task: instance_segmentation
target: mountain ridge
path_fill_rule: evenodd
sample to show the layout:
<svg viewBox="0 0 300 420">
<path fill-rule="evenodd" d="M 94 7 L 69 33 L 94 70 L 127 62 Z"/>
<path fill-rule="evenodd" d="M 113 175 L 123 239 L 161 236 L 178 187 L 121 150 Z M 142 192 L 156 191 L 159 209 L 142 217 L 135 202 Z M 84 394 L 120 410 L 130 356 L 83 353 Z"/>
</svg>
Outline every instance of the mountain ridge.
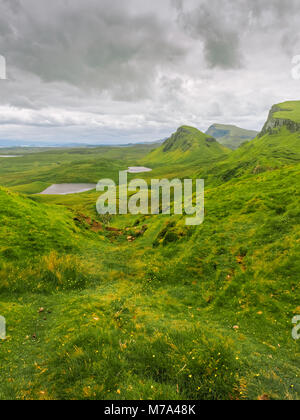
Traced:
<svg viewBox="0 0 300 420">
<path fill-rule="evenodd" d="M 225 124 L 221 124 L 215 123 L 210 126 L 206 132 L 207 135 L 210 135 L 215 138 L 218 142 L 224 146 L 233 150 L 237 149 L 240 145 L 246 141 L 252 140 L 258 135 L 258 131 L 244 129 L 234 125 Z"/>
<path fill-rule="evenodd" d="M 214 166 L 207 169 L 198 174 L 209 182 L 216 184 L 224 183 L 235 178 L 251 174 L 255 175 L 260 173 L 272 171 L 285 167 L 300 163 L 300 101 L 274 105 L 272 107 L 267 120 L 261 133 L 253 140 L 241 145 L 238 149 L 231 152 L 227 158 L 217 162 Z M 296 119 L 299 110 L 299 123 L 290 119 L 292 115 Z M 282 106 L 287 104 L 290 106 L 287 110 Z"/>
<path fill-rule="evenodd" d="M 195 161 L 202 162 L 212 160 L 225 155 L 229 152 L 224 146 L 220 145 L 214 137 L 207 135 L 196 128 L 188 126 L 181 126 L 159 147 L 148 155 L 145 160 L 148 164 L 159 162 L 170 163 L 195 162 Z"/>
</svg>

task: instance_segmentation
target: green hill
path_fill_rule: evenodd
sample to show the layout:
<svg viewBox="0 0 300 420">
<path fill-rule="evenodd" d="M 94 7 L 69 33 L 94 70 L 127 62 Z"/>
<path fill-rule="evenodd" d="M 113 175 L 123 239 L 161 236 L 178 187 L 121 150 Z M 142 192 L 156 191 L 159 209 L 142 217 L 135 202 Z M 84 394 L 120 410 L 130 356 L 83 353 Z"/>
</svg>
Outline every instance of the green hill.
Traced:
<svg viewBox="0 0 300 420">
<path fill-rule="evenodd" d="M 202 173 L 201 176 L 205 177 L 209 180 L 220 183 L 241 176 L 248 174 L 256 174 L 277 169 L 285 166 L 289 166 L 300 162 L 300 124 L 287 118 L 291 116 L 296 120 L 300 102 L 288 103 L 289 111 L 277 111 L 287 105 L 283 104 L 273 106 L 268 119 L 262 131 L 259 136 L 250 142 L 243 144 L 240 148 L 233 152 L 225 159 Z"/>
<path fill-rule="evenodd" d="M 30 198 L 21 195 L 0 187 L 0 257 L 12 260 L 20 259 L 21 260 L 27 257 L 46 254 L 52 250 L 60 252 L 66 252 L 76 249 L 79 238 L 79 231 L 74 224 L 71 213 L 67 212 L 65 209 L 54 206 L 43 205 L 34 201 Z"/>
<path fill-rule="evenodd" d="M 275 133 L 282 127 L 286 127 L 289 131 L 294 132 L 300 132 L 300 101 L 290 101 L 275 105 L 274 105 L 271 110 L 267 121 L 264 126 L 260 136 L 262 136 L 268 133 L 270 134 Z"/>
<path fill-rule="evenodd" d="M 207 130 L 206 134 L 215 138 L 218 142 L 224 146 L 233 150 L 237 149 L 241 144 L 245 142 L 253 139 L 257 136 L 258 132 L 250 130 L 243 129 L 233 125 L 214 124 Z"/>
<path fill-rule="evenodd" d="M 148 164 L 156 164 L 165 163 L 172 164 L 177 163 L 181 164 L 183 163 L 192 164 L 196 162 L 199 163 L 206 163 L 217 159 L 226 155 L 227 149 L 220 145 L 214 138 L 203 133 L 194 127 L 182 126 L 168 139 L 162 145 L 147 156 L 145 162 Z"/>
<path fill-rule="evenodd" d="M 92 282 L 94 276 L 90 276 L 88 266 L 83 258 L 88 248 L 95 244 L 95 237 L 99 244 L 105 243 L 105 237 L 99 234 L 91 217 L 81 217 L 78 209 L 70 210 L 66 206 L 43 204 L 38 197 L 26 196 L 0 187 L 0 294 L 4 295 L 8 293 L 14 296 L 28 292 L 41 294 L 56 293 L 60 291 L 82 289 L 87 282 Z"/>
</svg>

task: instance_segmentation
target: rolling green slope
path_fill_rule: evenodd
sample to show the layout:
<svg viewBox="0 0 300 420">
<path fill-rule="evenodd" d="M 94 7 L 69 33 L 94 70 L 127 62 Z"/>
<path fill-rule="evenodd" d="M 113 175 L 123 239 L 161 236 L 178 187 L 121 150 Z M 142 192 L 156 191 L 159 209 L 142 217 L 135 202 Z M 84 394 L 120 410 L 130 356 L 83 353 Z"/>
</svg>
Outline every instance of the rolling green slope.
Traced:
<svg viewBox="0 0 300 420">
<path fill-rule="evenodd" d="M 35 399 L 192 399 L 255 399 L 263 397 L 269 399 L 298 399 L 300 394 L 299 345 L 291 337 L 291 320 L 299 309 L 299 189 L 299 164 L 291 168 L 281 169 L 230 182 L 206 191 L 206 218 L 203 225 L 187 230 L 181 217 L 150 217 L 132 216 L 116 217 L 112 222 L 114 226 L 149 226 L 145 234 L 132 243 L 128 243 L 125 236 L 112 235 L 108 243 L 96 235 L 86 248 L 82 244 L 85 236 L 80 236 L 81 251 L 80 262 L 75 258 L 73 250 L 67 258 L 53 252 L 20 268 L 6 259 L 0 266 L 0 313 L 6 317 L 8 324 L 8 339 L 0 345 L 1 377 L 9 379 L 0 382 L 0 398 Z M 35 211 L 48 208 L 40 205 L 32 208 L 27 199 L 12 194 L 14 202 L 35 218 Z M 12 212 L 5 223 L 13 230 L 14 216 Z M 68 219 L 67 212 L 60 207 L 64 221 Z M 22 240 L 22 230 L 18 228 L 19 244 Z M 43 237 L 38 237 L 43 254 Z M 7 245 L 12 241 L 8 235 Z M 26 220 L 25 214 L 19 219 Z"/>
<path fill-rule="evenodd" d="M 193 127 L 183 126 L 178 129 L 176 133 L 175 133 L 158 148 L 148 155 L 145 160 L 145 164 L 152 165 L 164 163 L 171 164 L 180 164 L 184 163 L 188 164 L 192 164 L 196 162 L 200 163 L 213 161 L 225 156 L 228 151 L 216 141 L 213 137 L 205 135 L 205 134 Z"/>
<path fill-rule="evenodd" d="M 13 260 L 21 260 L 38 255 L 44 255 L 53 250 L 63 253 L 76 250 L 80 241 L 80 231 L 76 227 L 72 218 L 72 214 L 61 208 L 54 206 L 44 205 L 36 202 L 29 198 L 0 187 L 0 259 Z"/>
<path fill-rule="evenodd" d="M 257 136 L 258 132 L 250 130 L 243 129 L 233 125 L 214 124 L 207 130 L 206 134 L 215 138 L 218 142 L 224 146 L 233 150 L 237 149 L 243 142 L 249 141 L 253 139 Z"/>
</svg>

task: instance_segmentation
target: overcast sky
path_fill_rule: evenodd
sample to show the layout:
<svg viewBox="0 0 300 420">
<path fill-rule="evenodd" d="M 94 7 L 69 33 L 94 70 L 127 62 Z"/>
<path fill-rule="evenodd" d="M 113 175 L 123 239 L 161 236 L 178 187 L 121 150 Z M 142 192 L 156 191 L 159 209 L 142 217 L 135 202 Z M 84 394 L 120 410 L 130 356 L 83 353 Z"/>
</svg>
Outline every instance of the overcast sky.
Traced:
<svg viewBox="0 0 300 420">
<path fill-rule="evenodd" d="M 300 80 L 293 80 L 291 73 L 293 56 L 300 54 L 300 0 L 54 0 L 0 0 L 0 52 L 7 60 L 7 80 L 0 80 L 0 140 L 7 139 L 42 143 L 49 142 L 56 143 L 83 142 L 92 144 L 124 143 L 165 138 L 182 124 L 192 125 L 204 131 L 214 122 L 234 124 L 251 129 L 261 129 L 272 104 L 288 100 L 299 99 Z"/>
</svg>

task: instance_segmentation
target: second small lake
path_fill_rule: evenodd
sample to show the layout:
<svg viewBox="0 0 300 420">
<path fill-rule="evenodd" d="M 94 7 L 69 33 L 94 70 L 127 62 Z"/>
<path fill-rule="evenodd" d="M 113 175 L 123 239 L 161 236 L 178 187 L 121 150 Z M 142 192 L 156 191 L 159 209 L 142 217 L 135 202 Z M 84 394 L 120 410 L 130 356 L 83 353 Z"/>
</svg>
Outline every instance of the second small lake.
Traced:
<svg viewBox="0 0 300 420">
<path fill-rule="evenodd" d="M 152 169 L 145 167 L 129 167 L 127 172 L 130 173 L 134 174 L 137 173 L 151 172 L 152 170 Z"/>
<path fill-rule="evenodd" d="M 96 184 L 53 184 L 53 185 L 47 188 L 47 189 L 40 193 L 40 194 L 45 195 L 65 195 L 79 193 L 90 191 L 96 188 Z"/>
</svg>

